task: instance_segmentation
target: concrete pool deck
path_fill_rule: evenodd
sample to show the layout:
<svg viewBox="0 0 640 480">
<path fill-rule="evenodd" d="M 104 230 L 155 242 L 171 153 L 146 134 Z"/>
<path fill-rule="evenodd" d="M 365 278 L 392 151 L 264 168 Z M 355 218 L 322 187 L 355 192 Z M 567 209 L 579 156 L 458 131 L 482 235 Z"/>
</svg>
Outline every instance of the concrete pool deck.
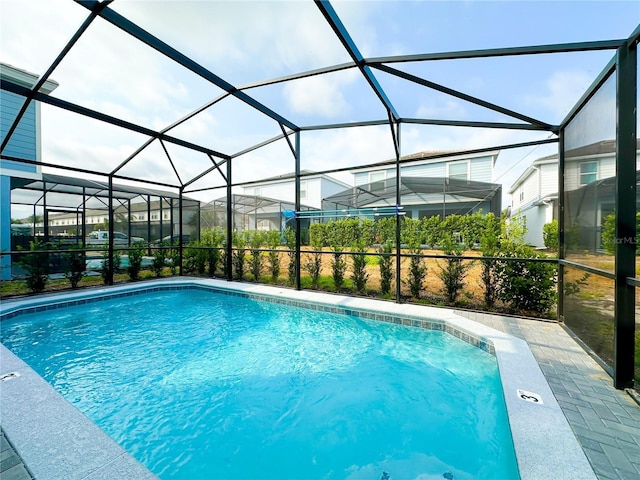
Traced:
<svg viewBox="0 0 640 480">
<path fill-rule="evenodd" d="M 0 313 L 10 312 L 22 306 L 84 299 L 93 295 L 125 294 L 141 288 L 186 285 L 212 286 L 219 289 L 240 290 L 250 295 L 277 297 L 311 305 L 324 304 L 352 310 L 377 311 L 400 317 L 439 319 L 455 330 L 488 341 L 494 346 L 500 369 L 522 479 L 540 479 L 637 478 L 640 474 L 640 407 L 625 393 L 613 389 L 610 377 L 571 337 L 560 325 L 552 323 L 381 301 L 243 283 L 183 278 L 162 280 L 6 301 L 0 306 Z M 54 391 L 26 365 L 2 347 L 0 351 L 0 375 L 13 372 L 25 372 L 20 377 L 1 383 L 0 405 L 3 429 L 35 478 L 155 478 Z M 72 416 L 74 421 L 63 420 L 60 411 Z"/>
<path fill-rule="evenodd" d="M 520 318 L 505 317 L 491 314 L 458 311 L 458 314 L 525 340 L 528 344 L 542 370 L 551 389 L 592 467 L 598 479 L 640 479 L 640 407 L 628 393 L 614 388 L 611 377 L 572 337 L 560 324 Z M 559 472 L 557 478 L 564 478 L 563 473 Z"/>
</svg>

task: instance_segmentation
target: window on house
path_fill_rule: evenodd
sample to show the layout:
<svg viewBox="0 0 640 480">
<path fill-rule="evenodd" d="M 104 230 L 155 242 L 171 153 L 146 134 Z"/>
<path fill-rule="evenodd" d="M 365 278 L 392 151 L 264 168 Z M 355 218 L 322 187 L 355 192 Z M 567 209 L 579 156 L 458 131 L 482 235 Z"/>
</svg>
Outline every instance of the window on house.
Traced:
<svg viewBox="0 0 640 480">
<path fill-rule="evenodd" d="M 580 163 L 580 186 L 587 185 L 597 180 L 597 176 L 598 164 L 595 160 L 591 162 L 586 162 Z"/>
<path fill-rule="evenodd" d="M 152 214 L 151 217 L 152 220 L 157 220 L 158 218 L 158 214 L 156 213 L 154 214 Z"/>
<path fill-rule="evenodd" d="M 522 202 L 524 198 L 524 191 L 521 191 L 519 196 L 519 200 Z"/>
<path fill-rule="evenodd" d="M 307 197 L 307 181 L 301 181 L 300 184 L 300 199 L 306 199 Z"/>
<path fill-rule="evenodd" d="M 385 170 L 380 172 L 370 172 L 369 177 L 370 191 L 375 191 L 384 189 L 384 181 L 386 178 L 386 174 Z"/>
<path fill-rule="evenodd" d="M 469 162 L 465 161 L 457 162 L 448 164 L 448 178 L 454 178 L 464 180 L 468 180 L 469 176 Z"/>
</svg>

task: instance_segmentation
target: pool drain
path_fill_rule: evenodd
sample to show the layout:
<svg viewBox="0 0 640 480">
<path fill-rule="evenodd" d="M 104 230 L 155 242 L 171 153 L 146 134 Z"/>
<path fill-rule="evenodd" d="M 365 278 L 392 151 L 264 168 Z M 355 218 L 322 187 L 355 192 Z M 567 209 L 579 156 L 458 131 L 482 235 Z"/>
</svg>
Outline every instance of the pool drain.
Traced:
<svg viewBox="0 0 640 480">
<path fill-rule="evenodd" d="M 448 480 L 455 480 L 455 478 L 452 472 L 445 472 L 443 475 L 444 478 Z"/>
</svg>

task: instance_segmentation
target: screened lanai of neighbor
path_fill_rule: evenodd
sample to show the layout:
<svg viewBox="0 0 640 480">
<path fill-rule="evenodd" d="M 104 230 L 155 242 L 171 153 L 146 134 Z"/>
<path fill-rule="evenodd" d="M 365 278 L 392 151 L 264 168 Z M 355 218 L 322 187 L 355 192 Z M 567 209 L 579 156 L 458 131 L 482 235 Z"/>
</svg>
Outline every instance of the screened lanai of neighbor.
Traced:
<svg viewBox="0 0 640 480">
<path fill-rule="evenodd" d="M 551 182 L 559 245 L 551 262 L 557 267 L 557 317 L 588 344 L 600 333 L 584 328 L 584 316 L 596 315 L 606 327 L 611 356 L 604 359 L 617 389 L 632 387 L 637 374 L 634 356 L 638 325 L 636 264 L 637 168 L 637 49 L 640 33 L 634 2 L 610 2 L 609 10 L 629 11 L 628 22 L 609 21 L 598 2 L 581 3 L 591 14 L 575 19 L 570 1 L 555 8 L 537 2 L 523 4 L 518 12 L 507 2 L 485 2 L 483 13 L 461 1 L 459 15 L 446 24 L 431 23 L 427 11 L 442 8 L 437 2 L 166 2 L 84 1 L 27 5 L 20 1 L 2 3 L 1 96 L 1 246 L 3 283 L 12 279 L 12 256 L 24 253 L 31 240 L 40 238 L 62 250 L 65 240 L 88 252 L 87 236 L 94 231 L 108 231 L 107 253 L 115 252 L 115 234 L 142 239 L 146 248 L 170 238 L 181 252 L 211 229 L 222 232 L 226 279 L 233 280 L 234 234 L 241 231 L 278 231 L 285 247 L 287 230 L 295 234 L 289 245 L 295 268 L 294 288 L 300 289 L 311 226 L 337 218 L 395 218 L 391 255 L 396 279 L 401 279 L 408 258 L 400 228 L 403 220 L 473 214 L 516 218 L 515 201 L 541 208 L 545 181 Z M 532 168 L 531 180 L 511 203 L 504 192 L 530 163 L 550 155 L 557 160 L 555 172 L 544 181 L 542 168 Z M 402 302 L 401 281 L 395 281 L 391 299 Z M 508 25 L 497 20 L 497 9 L 513 17 Z M 113 283 L 113 262 L 107 263 L 106 283 Z M 48 28 L 37 27 L 46 16 Z"/>
</svg>

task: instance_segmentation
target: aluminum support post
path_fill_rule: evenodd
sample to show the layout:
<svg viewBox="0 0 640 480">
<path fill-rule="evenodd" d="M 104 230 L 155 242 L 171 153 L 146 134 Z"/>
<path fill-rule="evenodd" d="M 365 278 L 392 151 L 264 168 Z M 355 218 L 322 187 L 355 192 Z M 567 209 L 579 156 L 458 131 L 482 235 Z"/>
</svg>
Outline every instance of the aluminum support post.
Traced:
<svg viewBox="0 0 640 480">
<path fill-rule="evenodd" d="M 616 178 L 616 227 L 615 264 L 614 386 L 619 389 L 629 388 L 633 386 L 634 380 L 635 302 L 635 288 L 627 283 L 627 278 L 635 278 L 636 250 L 636 112 L 636 96 L 637 62 L 635 45 L 629 43 L 618 49 L 616 61 L 617 85 Z"/>
</svg>

